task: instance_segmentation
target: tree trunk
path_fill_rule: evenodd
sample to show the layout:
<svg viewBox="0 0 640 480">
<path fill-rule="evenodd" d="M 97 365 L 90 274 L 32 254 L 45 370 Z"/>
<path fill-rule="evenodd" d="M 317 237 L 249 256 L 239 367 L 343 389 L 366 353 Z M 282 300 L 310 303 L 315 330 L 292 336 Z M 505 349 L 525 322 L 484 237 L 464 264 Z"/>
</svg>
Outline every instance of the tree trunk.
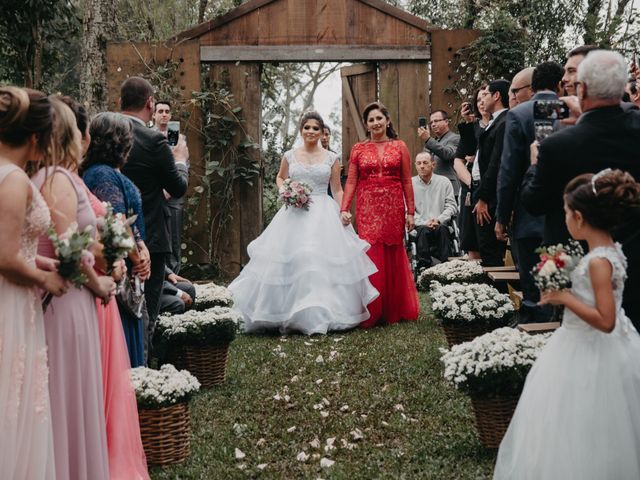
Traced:
<svg viewBox="0 0 640 480">
<path fill-rule="evenodd" d="M 80 94 L 81 100 L 91 115 L 101 111 L 107 110 L 107 80 L 106 47 L 110 36 L 109 32 L 114 30 L 115 15 L 116 7 L 115 0 L 86 0 L 83 21 L 83 41 L 80 68 Z"/>
</svg>

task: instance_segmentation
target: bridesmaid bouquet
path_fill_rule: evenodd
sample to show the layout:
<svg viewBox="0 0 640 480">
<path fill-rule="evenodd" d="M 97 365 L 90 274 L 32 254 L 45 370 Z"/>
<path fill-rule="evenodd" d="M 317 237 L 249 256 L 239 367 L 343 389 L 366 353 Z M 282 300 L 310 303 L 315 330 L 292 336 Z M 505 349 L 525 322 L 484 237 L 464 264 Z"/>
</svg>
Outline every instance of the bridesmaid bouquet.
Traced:
<svg viewBox="0 0 640 480">
<path fill-rule="evenodd" d="M 312 187 L 305 183 L 289 179 L 288 177 L 284 182 L 279 192 L 279 198 L 283 203 L 286 208 L 293 207 L 308 210 L 312 201 L 311 197 Z"/>
<path fill-rule="evenodd" d="M 78 288 L 85 284 L 88 280 L 86 276 L 81 269 L 82 266 L 92 267 L 95 263 L 95 259 L 92 253 L 88 249 L 93 242 L 91 234 L 93 227 L 89 224 L 84 230 L 79 231 L 77 223 L 73 222 L 64 234 L 58 235 L 54 229 L 50 228 L 47 235 L 53 244 L 56 257 L 59 262 L 58 269 L 59 275 L 64 279 L 72 283 Z M 52 293 L 47 293 L 42 305 L 44 312 L 52 299 Z"/>
<path fill-rule="evenodd" d="M 98 222 L 98 228 L 101 242 L 104 246 L 103 254 L 110 270 L 115 262 L 126 257 L 129 253 L 135 247 L 135 243 L 127 227 L 131 225 L 135 222 L 137 216 L 133 216 L 127 219 L 122 214 L 114 214 L 112 206 L 109 202 L 103 202 L 106 212 L 105 217 Z"/>
<path fill-rule="evenodd" d="M 541 291 L 560 290 L 571 287 L 571 274 L 584 254 L 582 247 L 578 242 L 571 240 L 567 245 L 559 244 L 547 247 L 542 247 L 536 251 L 540 256 L 540 262 L 533 268 L 532 273 L 536 285 Z"/>
</svg>

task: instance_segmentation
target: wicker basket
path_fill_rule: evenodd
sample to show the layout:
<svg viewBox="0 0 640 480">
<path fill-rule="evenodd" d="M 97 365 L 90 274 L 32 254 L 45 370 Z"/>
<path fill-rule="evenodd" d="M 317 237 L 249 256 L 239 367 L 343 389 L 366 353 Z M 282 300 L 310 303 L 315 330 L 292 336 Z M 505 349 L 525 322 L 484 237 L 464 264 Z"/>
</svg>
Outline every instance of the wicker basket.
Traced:
<svg viewBox="0 0 640 480">
<path fill-rule="evenodd" d="M 462 326 L 456 325 L 442 325 L 449 348 L 455 345 L 473 340 L 475 338 L 493 330 L 495 328 L 485 324 L 470 323 L 472 324 Z"/>
<path fill-rule="evenodd" d="M 487 398 L 471 397 L 471 401 L 475 415 L 476 425 L 481 443 L 485 448 L 494 449 L 498 448 L 508 427 L 518 402 L 519 395 L 512 396 L 499 396 L 492 398 Z"/>
<path fill-rule="evenodd" d="M 139 409 L 139 418 L 141 437 L 148 465 L 168 465 L 182 462 L 188 457 L 190 448 L 190 423 L 188 403 L 184 402 L 169 407 L 154 409 Z"/>
<path fill-rule="evenodd" d="M 229 344 L 224 345 L 205 345 L 201 346 L 191 345 L 186 345 L 182 347 L 173 360 L 174 365 L 179 369 L 186 369 L 197 378 L 200 383 L 202 388 L 210 388 L 216 385 L 222 384 L 225 380 L 226 368 L 228 357 Z"/>
</svg>

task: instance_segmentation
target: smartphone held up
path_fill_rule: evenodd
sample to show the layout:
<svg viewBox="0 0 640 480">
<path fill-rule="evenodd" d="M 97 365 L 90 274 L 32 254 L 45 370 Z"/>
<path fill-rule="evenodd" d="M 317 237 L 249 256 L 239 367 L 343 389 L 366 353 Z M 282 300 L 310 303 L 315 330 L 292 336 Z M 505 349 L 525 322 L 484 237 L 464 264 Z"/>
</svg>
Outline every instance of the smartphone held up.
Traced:
<svg viewBox="0 0 640 480">
<path fill-rule="evenodd" d="M 178 144 L 180 133 L 180 121 L 169 121 L 167 131 L 167 141 L 170 146 L 175 146 Z"/>
</svg>

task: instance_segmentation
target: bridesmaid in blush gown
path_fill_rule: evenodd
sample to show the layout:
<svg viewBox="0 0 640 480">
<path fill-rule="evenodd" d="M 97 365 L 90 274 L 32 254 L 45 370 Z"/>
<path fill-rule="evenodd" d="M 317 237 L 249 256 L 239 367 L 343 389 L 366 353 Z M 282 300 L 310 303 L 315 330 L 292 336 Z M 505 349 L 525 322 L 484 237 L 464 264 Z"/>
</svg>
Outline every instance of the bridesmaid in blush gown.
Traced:
<svg viewBox="0 0 640 480">
<path fill-rule="evenodd" d="M 356 196 L 356 223 L 359 237 L 372 245 L 367 253 L 378 269 L 370 278 L 372 285 L 380 292 L 380 296 L 369 306 L 371 317 L 360 324 L 365 329 L 382 322 L 389 324 L 396 323 L 401 320 L 417 320 L 419 309 L 417 293 L 403 244 L 405 224 L 410 231 L 414 226 L 414 201 L 409 153 L 405 143 L 399 140 L 391 124 L 388 109 L 378 101 L 365 106 L 362 117 L 367 127 L 369 139 L 356 144 L 351 151 L 347 181 L 341 207 L 342 222 L 346 225 L 351 222 L 350 208 L 354 195 Z"/>
<path fill-rule="evenodd" d="M 91 266 L 86 265 L 82 270 L 89 280 L 83 288 L 72 288 L 62 297 L 53 299 L 45 313 L 45 334 L 49 355 L 49 387 L 52 415 L 56 476 L 61 479 L 81 479 L 104 480 L 109 479 L 109 471 L 105 424 L 100 347 L 96 309 L 93 293 L 105 301 L 109 300 L 116 288 L 112 277 L 98 276 Z M 96 219 L 80 178 L 74 173 L 79 159 L 81 134 L 77 127 L 72 111 L 58 99 L 51 98 L 55 113 L 53 154 L 58 165 L 54 168 L 41 168 L 31 179 L 41 191 L 49 207 L 54 226 L 58 234 L 63 234 L 74 221 L 81 231 L 88 226 L 96 227 Z M 46 236 L 41 236 L 37 253 L 45 257 L 54 258 L 53 244 Z"/>
<path fill-rule="evenodd" d="M 44 201 L 23 170 L 29 159 L 41 158 L 46 150 L 51 136 L 52 119 L 50 102 L 44 94 L 12 87 L 0 87 L 0 206 L 0 306 L 0 436 L 0 475 L 4 478 L 18 480 L 39 480 L 55 478 L 52 430 L 48 389 L 47 358 L 42 312 L 38 287 L 55 295 L 60 295 L 67 289 L 65 281 L 54 272 L 41 270 L 36 265 L 37 238 L 46 231 L 50 222 L 49 211 Z"/>
</svg>

